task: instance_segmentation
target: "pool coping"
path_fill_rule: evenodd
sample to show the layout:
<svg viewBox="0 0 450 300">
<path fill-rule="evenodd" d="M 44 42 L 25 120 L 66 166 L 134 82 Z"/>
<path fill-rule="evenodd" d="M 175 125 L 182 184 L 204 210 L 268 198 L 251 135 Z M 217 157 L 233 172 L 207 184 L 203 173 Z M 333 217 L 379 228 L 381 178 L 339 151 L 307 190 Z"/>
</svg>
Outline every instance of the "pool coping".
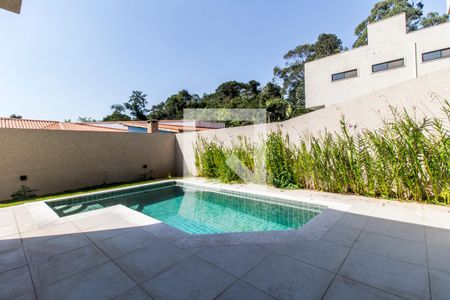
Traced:
<svg viewBox="0 0 450 300">
<path fill-rule="evenodd" d="M 258 197 L 269 197 L 282 204 L 287 201 L 321 206 L 325 207 L 322 211 L 299 229 L 292 230 L 257 232 L 248 232 L 193 235 L 180 230 L 151 217 L 138 212 L 120 204 L 105 208 L 64 217 L 60 217 L 47 203 L 55 202 L 73 198 L 76 196 L 69 196 L 33 203 L 30 211 L 33 218 L 40 228 L 56 223 L 62 223 L 89 216 L 93 213 L 99 215 L 117 207 L 127 214 L 146 219 L 150 225 L 149 231 L 159 237 L 172 243 L 181 248 L 191 248 L 209 246 L 269 243 L 287 243 L 305 239 L 318 240 L 335 224 L 344 213 L 350 209 L 351 205 L 333 202 L 326 199 L 317 198 L 313 200 L 302 196 L 285 194 L 268 187 L 259 186 L 259 190 L 250 189 L 240 185 L 226 185 L 189 179 L 177 179 L 175 180 L 167 180 L 104 191 L 94 192 L 78 195 L 76 197 L 97 195 L 148 186 L 170 183 L 206 188 L 215 191 L 252 195 Z"/>
</svg>

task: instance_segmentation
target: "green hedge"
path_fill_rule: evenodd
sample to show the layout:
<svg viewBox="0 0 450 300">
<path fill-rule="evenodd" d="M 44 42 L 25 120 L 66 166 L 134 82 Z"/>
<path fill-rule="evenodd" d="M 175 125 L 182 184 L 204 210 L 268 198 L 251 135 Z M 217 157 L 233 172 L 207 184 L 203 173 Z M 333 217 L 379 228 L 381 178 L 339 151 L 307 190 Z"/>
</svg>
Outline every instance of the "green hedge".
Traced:
<svg viewBox="0 0 450 300">
<path fill-rule="evenodd" d="M 351 194 L 431 203 L 450 204 L 450 103 L 444 100 L 442 108 L 448 119 L 428 118 L 419 120 L 413 115 L 392 108 L 392 115 L 379 130 L 367 130 L 353 134 L 354 128 L 342 118 L 340 133 L 325 132 L 319 135 L 301 139 L 296 145 L 290 143 L 288 136 L 283 136 L 280 131 L 270 134 L 258 144 L 252 144 L 242 137 L 230 146 L 225 146 L 216 140 L 210 141 L 201 138 L 195 146 L 197 168 L 200 176 L 217 179 L 226 183 L 242 181 L 227 163 L 227 159 L 233 155 L 237 156 L 246 168 L 252 172 L 251 182 L 265 183 L 281 188 L 300 188 L 339 193 Z M 263 176 L 263 172 L 255 172 L 255 163 L 262 167 L 265 153 L 265 168 L 267 176 Z"/>
</svg>

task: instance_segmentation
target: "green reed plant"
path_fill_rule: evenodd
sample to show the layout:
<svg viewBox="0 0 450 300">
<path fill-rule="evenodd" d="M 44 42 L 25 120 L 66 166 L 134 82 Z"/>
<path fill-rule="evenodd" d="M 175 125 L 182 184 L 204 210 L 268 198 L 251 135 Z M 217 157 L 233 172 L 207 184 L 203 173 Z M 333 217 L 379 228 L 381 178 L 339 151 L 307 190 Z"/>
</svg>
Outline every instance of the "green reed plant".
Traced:
<svg viewBox="0 0 450 300">
<path fill-rule="evenodd" d="M 293 169 L 294 155 L 288 137 L 284 138 L 283 137 L 280 131 L 276 132 L 273 132 L 269 134 L 265 144 L 266 150 L 266 156 L 267 178 L 268 182 L 276 187 L 283 188 L 295 188 L 297 187 Z"/>
<path fill-rule="evenodd" d="M 293 152 L 295 156 L 294 159 L 294 169 L 293 167 L 294 176 L 297 180 L 297 184 L 300 188 L 309 189 L 317 189 L 319 185 L 316 179 L 316 173 L 315 166 L 311 152 L 308 147 L 307 143 L 303 140 L 300 140 L 300 144 Z"/>
<path fill-rule="evenodd" d="M 199 176 L 210 178 L 219 178 L 219 167 L 222 163 L 225 157 L 224 152 L 222 146 L 215 141 L 208 141 L 205 139 L 201 138 L 196 142 L 195 153 L 196 164 Z"/>
<path fill-rule="evenodd" d="M 290 143 L 288 135 L 283 136 L 281 131 L 272 132 L 259 144 L 253 144 L 244 138 L 240 138 L 228 148 L 215 141 L 200 140 L 196 147 L 196 164 L 201 176 L 216 178 L 224 182 L 242 181 L 227 164 L 228 157 L 235 156 L 253 173 L 250 181 L 269 184 L 281 188 L 304 188 L 339 193 L 348 193 L 374 197 L 391 198 L 450 205 L 450 102 L 441 101 L 444 118 L 428 118 L 418 119 L 415 114 L 391 108 L 391 117 L 385 121 L 380 129 L 357 131 L 342 118 L 339 132 L 333 133 L 326 131 L 319 135 L 302 137 L 295 145 Z M 265 163 L 266 178 L 255 166 L 263 165 Z"/>
<path fill-rule="evenodd" d="M 230 147 L 227 147 L 215 140 L 211 141 L 201 138 L 196 142 L 195 151 L 195 162 L 199 176 L 210 178 L 216 178 L 225 183 L 242 182 L 242 180 L 234 170 L 244 167 L 252 173 L 254 170 L 254 146 L 249 143 L 247 139 L 243 137 L 239 137 L 236 142 L 233 142 Z M 233 165 L 233 161 L 228 159 L 234 156 L 241 165 Z"/>
</svg>

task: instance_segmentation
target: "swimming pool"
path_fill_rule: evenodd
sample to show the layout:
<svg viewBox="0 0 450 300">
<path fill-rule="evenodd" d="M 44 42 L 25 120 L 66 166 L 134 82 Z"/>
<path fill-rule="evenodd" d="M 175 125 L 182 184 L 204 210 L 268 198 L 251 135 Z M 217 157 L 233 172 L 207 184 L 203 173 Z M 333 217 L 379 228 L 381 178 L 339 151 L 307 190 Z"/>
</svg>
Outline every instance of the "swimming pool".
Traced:
<svg viewBox="0 0 450 300">
<path fill-rule="evenodd" d="M 246 193 L 207 189 L 176 182 L 166 182 L 156 184 L 69 198 L 46 203 L 61 217 L 62 217 L 120 204 L 142 213 L 189 234 L 217 234 L 221 233 L 289 230 L 298 229 L 324 210 L 324 206 L 288 201 Z"/>
</svg>

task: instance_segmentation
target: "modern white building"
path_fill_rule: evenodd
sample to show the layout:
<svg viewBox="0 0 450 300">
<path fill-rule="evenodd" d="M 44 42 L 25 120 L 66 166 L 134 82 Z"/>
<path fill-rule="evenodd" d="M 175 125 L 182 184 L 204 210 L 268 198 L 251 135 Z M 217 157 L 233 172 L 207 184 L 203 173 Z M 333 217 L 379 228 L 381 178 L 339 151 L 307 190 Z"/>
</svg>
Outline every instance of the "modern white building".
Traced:
<svg viewBox="0 0 450 300">
<path fill-rule="evenodd" d="M 306 76 L 306 108 L 318 108 L 344 102 L 396 84 L 446 68 L 450 67 L 450 22 L 413 32 L 407 32 L 406 21 L 406 14 L 401 14 L 376 23 L 368 25 L 368 45 L 311 62 L 306 64 L 305 68 Z"/>
</svg>

